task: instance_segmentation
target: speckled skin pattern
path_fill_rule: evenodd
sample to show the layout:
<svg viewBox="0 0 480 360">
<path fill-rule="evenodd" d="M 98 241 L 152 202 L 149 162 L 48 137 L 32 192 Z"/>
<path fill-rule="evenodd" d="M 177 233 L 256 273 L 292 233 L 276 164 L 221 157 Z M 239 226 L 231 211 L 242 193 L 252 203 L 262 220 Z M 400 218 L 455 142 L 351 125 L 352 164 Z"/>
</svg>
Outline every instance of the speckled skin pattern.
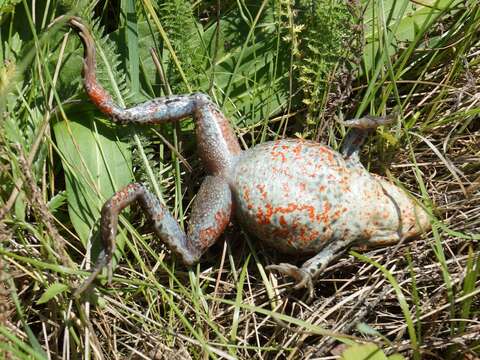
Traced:
<svg viewBox="0 0 480 360">
<path fill-rule="evenodd" d="M 156 234 L 187 265 L 197 262 L 201 256 L 219 237 L 234 217 L 251 234 L 281 252 L 314 256 L 299 268 L 289 264 L 272 265 L 268 268 L 294 277 L 298 287 L 308 286 L 312 292 L 312 279 L 318 276 L 332 259 L 348 246 L 354 243 L 372 246 L 396 243 L 402 238 L 417 235 L 429 228 L 428 216 L 421 207 L 402 190 L 383 178 L 370 174 L 360 163 L 358 153 L 369 131 L 380 125 L 388 123 L 389 119 L 368 117 L 348 121 L 344 124 L 352 128 L 339 153 L 324 145 L 298 139 L 288 139 L 260 144 L 246 151 L 242 151 L 228 121 L 209 97 L 203 94 L 179 95 L 162 97 L 125 110 L 115 104 L 109 94 L 97 83 L 95 75 L 95 49 L 93 40 L 86 26 L 78 18 L 71 18 L 70 25 L 78 30 L 85 47 L 84 73 L 85 89 L 93 103 L 114 122 L 125 123 L 159 124 L 194 117 L 199 154 L 210 175 L 203 182 L 194 202 L 187 234 L 183 232 L 168 210 L 141 184 L 132 184 L 119 191 L 105 203 L 101 215 L 101 233 L 106 255 L 99 262 L 88 284 L 103 266 L 110 262 L 114 250 L 119 212 L 137 200 L 153 223 Z"/>
<path fill-rule="evenodd" d="M 313 142 L 287 139 L 261 144 L 246 152 L 239 160 L 235 169 L 234 184 L 235 203 L 244 227 L 264 241 L 283 252 L 296 254 L 300 253 L 314 254 L 320 251 L 328 243 L 345 239 L 354 239 L 367 241 L 379 235 L 382 229 L 391 229 L 391 236 L 397 235 L 398 221 L 392 214 L 396 212 L 390 201 L 386 201 L 381 184 L 373 180 L 371 175 L 362 167 L 348 167 L 343 156 L 326 146 Z"/>
</svg>

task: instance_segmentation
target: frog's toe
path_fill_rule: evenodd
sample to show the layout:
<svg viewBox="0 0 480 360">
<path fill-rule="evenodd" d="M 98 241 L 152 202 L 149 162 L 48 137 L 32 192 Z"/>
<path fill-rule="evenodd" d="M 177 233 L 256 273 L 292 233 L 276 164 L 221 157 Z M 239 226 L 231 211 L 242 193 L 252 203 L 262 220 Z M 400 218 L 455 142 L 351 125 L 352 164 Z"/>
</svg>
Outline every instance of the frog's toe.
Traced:
<svg viewBox="0 0 480 360">
<path fill-rule="evenodd" d="M 269 271 L 275 270 L 285 275 L 287 275 L 295 279 L 296 283 L 293 289 L 298 289 L 306 287 L 308 288 L 310 297 L 313 296 L 313 282 L 312 278 L 310 274 L 304 270 L 294 265 L 286 263 L 282 263 L 280 264 L 267 266 L 266 269 Z"/>
<path fill-rule="evenodd" d="M 111 282 L 112 265 L 111 262 L 111 255 L 107 254 L 103 251 L 102 251 L 99 256 L 96 264 L 92 272 L 88 278 L 76 289 L 74 293 L 74 297 L 78 297 L 93 283 L 96 278 L 102 271 L 107 265 L 109 273 L 108 283 L 110 286 Z"/>
<path fill-rule="evenodd" d="M 309 274 L 304 271 L 300 269 L 301 272 L 305 274 L 307 274 L 299 281 L 298 281 L 294 287 L 294 289 L 308 288 L 310 298 L 313 297 L 314 290 L 313 286 L 313 282 L 312 278 Z"/>
<path fill-rule="evenodd" d="M 299 282 L 304 278 L 303 272 L 301 269 L 294 265 L 286 263 L 279 263 L 281 264 L 270 265 L 265 268 L 269 271 L 277 271 L 285 275 L 287 275 L 293 278 Z"/>
</svg>

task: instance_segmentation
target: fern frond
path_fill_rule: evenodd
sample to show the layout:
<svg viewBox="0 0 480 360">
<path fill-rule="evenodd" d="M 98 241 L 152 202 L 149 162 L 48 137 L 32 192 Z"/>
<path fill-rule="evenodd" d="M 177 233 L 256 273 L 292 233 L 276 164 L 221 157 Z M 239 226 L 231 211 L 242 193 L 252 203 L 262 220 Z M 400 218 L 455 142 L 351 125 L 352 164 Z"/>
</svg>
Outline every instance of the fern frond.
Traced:
<svg viewBox="0 0 480 360">
<path fill-rule="evenodd" d="M 337 84 L 331 79 L 341 75 L 336 69 L 351 71 L 353 66 L 345 66 L 349 64 L 353 64 L 355 53 L 352 49 L 358 42 L 354 41 L 356 35 L 354 29 L 355 19 L 345 1 L 337 0 L 319 0 L 315 1 L 305 0 L 296 1 L 288 0 L 279 0 L 283 25 L 283 40 L 290 44 L 294 58 L 295 78 L 297 82 L 296 86 L 302 89 L 301 95 L 303 103 L 308 105 L 307 122 L 311 122 L 328 104 L 338 105 L 338 99 L 334 99 L 336 89 L 331 90 L 331 84 Z"/>
<path fill-rule="evenodd" d="M 204 53 L 201 49 L 196 20 L 193 15 L 192 4 L 186 0 L 173 0 L 164 2 L 159 5 L 159 14 L 160 20 L 166 31 L 168 37 L 183 70 L 192 87 L 198 87 L 200 79 L 204 73 Z M 187 91 L 187 87 L 182 81 L 177 68 L 172 60 L 171 54 L 165 51 L 167 66 L 167 78 L 169 79 L 171 88 L 174 93 L 183 93 Z"/>
</svg>

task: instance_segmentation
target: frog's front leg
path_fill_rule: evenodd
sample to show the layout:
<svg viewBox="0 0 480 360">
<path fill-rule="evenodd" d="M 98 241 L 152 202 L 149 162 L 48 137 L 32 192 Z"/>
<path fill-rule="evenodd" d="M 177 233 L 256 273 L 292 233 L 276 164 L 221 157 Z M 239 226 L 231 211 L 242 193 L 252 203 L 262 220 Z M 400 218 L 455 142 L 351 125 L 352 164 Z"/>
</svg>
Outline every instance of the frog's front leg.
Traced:
<svg viewBox="0 0 480 360">
<path fill-rule="evenodd" d="M 384 125 L 390 125 L 396 118 L 398 114 L 395 113 L 388 116 L 382 117 L 376 117 L 368 115 L 364 117 L 351 119 L 345 121 L 341 120 L 340 123 L 347 127 L 352 128 L 345 138 L 341 147 L 340 151 L 349 165 L 355 165 L 353 166 L 361 165 L 359 158 L 359 153 L 368 135 L 379 126 Z"/>
<path fill-rule="evenodd" d="M 340 255 L 344 249 L 352 243 L 351 239 L 342 241 L 338 240 L 327 245 L 316 255 L 308 260 L 299 268 L 294 265 L 286 263 L 282 263 L 275 265 L 270 265 L 265 268 L 268 270 L 276 270 L 295 279 L 296 283 L 294 287 L 296 289 L 307 287 L 309 291 L 309 296 L 313 298 L 313 280 L 319 277 L 331 261 Z"/>
<path fill-rule="evenodd" d="M 184 264 L 191 265 L 198 261 L 201 256 L 220 236 L 230 221 L 232 210 L 232 195 L 228 184 L 223 178 L 215 176 L 207 176 L 203 182 L 194 202 L 187 233 L 184 232 L 165 206 L 142 184 L 134 183 L 127 186 L 113 195 L 104 205 L 101 212 L 100 231 L 104 249 L 91 275 L 75 292 L 76 296 L 85 290 L 103 268 L 110 264 L 115 248 L 115 242 L 118 224 L 118 216 L 123 209 L 133 203 L 138 201 L 145 213 L 152 222 L 155 233 L 170 249 L 178 255 Z"/>
</svg>

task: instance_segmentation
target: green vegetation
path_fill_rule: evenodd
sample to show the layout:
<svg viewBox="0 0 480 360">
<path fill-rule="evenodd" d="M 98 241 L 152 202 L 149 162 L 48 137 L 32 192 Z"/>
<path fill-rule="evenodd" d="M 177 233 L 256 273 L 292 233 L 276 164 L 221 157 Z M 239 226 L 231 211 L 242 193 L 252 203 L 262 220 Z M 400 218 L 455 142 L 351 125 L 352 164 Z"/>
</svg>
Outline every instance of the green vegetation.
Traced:
<svg viewBox="0 0 480 360">
<path fill-rule="evenodd" d="M 156 2 L 127 0 L 114 2 L 0 0 L 0 358 L 38 359 L 79 357 L 83 358 L 234 359 L 311 359 L 343 354 L 344 359 L 424 358 L 469 359 L 480 358 L 480 175 L 480 3 L 476 0 L 399 0 L 355 1 L 325 0 L 199 1 L 173 0 Z M 184 268 L 154 236 L 136 206 L 123 213 L 112 282 L 108 286 L 106 273 L 100 277 L 94 290 L 78 300 L 71 293 L 88 274 L 87 259 L 95 259 L 99 251 L 98 222 L 101 205 L 115 190 L 134 180 L 147 183 L 183 226 L 188 220 L 190 204 L 205 173 L 196 155 L 192 121 L 157 127 L 114 126 L 89 103 L 81 86 L 82 50 L 78 36 L 66 26 L 60 15 L 78 15 L 89 24 L 97 44 L 98 79 L 119 103 L 126 106 L 166 94 L 200 91 L 210 94 L 229 118 L 244 148 L 264 141 L 287 136 L 320 140 L 337 149 L 346 131 L 335 119 L 400 112 L 399 121 L 389 129 L 379 129 L 370 141 L 362 159 L 373 172 L 386 176 L 419 198 L 431 214 L 433 230 L 417 241 L 358 254 L 355 250 L 335 262 L 317 282 L 314 301 L 306 301 L 304 291 L 293 291 L 285 279 L 266 273 L 263 267 L 286 259 L 233 227 L 193 269 Z"/>
</svg>

